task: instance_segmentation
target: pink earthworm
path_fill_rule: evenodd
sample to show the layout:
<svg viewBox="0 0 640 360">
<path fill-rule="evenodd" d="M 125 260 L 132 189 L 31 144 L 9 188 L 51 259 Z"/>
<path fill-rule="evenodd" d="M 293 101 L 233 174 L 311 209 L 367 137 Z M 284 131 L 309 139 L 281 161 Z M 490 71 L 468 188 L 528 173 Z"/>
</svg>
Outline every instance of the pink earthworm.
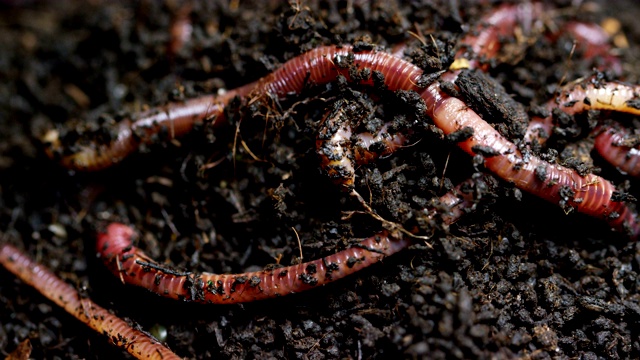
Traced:
<svg viewBox="0 0 640 360">
<path fill-rule="evenodd" d="M 535 2 L 525 2 L 520 4 L 504 4 L 498 7 L 480 20 L 478 28 L 464 37 L 461 42 L 470 54 L 465 54 L 464 48 L 459 51 L 456 57 L 459 58 L 464 57 L 469 59 L 469 68 L 477 68 L 485 70 L 489 67 L 487 61 L 496 57 L 501 47 L 501 37 L 512 34 L 517 25 L 523 28 L 524 33 L 531 33 L 537 19 L 544 18 L 546 8 L 541 3 Z"/>
<path fill-rule="evenodd" d="M 352 82 L 373 86 L 378 73 L 384 75 L 384 85 L 390 90 L 417 90 L 422 70 L 387 53 L 373 50 L 367 50 L 354 53 L 351 46 L 325 46 L 319 47 L 285 62 L 279 69 L 252 83 L 230 91 L 221 96 L 209 95 L 184 101 L 170 103 L 164 106 L 139 114 L 136 118 L 120 122 L 113 131 L 112 141 L 106 144 L 98 145 L 92 143 L 75 145 L 68 149 L 63 148 L 59 133 L 53 130 L 48 132 L 43 139 L 49 146 L 47 152 L 50 157 L 59 159 L 63 166 L 77 170 L 99 170 L 118 163 L 144 143 L 150 143 L 163 133 L 170 139 L 181 136 L 192 130 L 195 124 L 213 119 L 215 126 L 224 123 L 224 110 L 229 101 L 237 96 L 253 100 L 265 97 L 274 97 L 283 99 L 292 94 L 299 94 L 308 85 L 326 84 L 336 79 L 338 75 L 342 75 Z"/>
<path fill-rule="evenodd" d="M 554 125 L 554 109 L 558 109 L 568 115 L 574 115 L 590 110 L 600 110 L 621 112 L 640 116 L 640 86 L 613 81 L 607 82 L 600 81 L 595 77 L 590 77 L 566 86 L 556 98 L 548 102 L 546 107 L 548 115 L 544 117 L 538 115 L 532 119 L 528 127 L 524 138 L 526 142 L 544 144 L 551 135 Z"/>
<path fill-rule="evenodd" d="M 535 25 L 535 21 L 544 15 L 546 7 L 540 3 L 536 2 L 529 2 L 520 4 L 504 4 L 498 7 L 480 19 L 477 26 L 468 33 L 459 41 L 460 47 L 456 55 L 456 59 L 460 59 L 464 58 L 468 60 L 464 67 L 471 69 L 478 69 L 487 70 L 489 66 L 487 61 L 495 58 L 502 46 L 502 38 L 509 35 L 512 35 L 516 26 L 520 25 L 525 33 L 530 33 Z M 406 41 L 393 46 L 390 51 L 394 56 L 403 57 L 407 46 Z"/>
<path fill-rule="evenodd" d="M 604 159 L 624 173 L 637 178 L 640 177 L 640 151 L 638 148 L 637 139 L 631 142 L 627 141 L 631 134 L 630 130 L 626 128 L 617 128 L 612 127 L 605 129 L 601 129 L 601 132 L 595 137 L 594 148 Z"/>
<path fill-rule="evenodd" d="M 574 210 L 587 215 L 605 220 L 611 228 L 627 234 L 634 239 L 640 234 L 640 224 L 637 218 L 637 213 L 629 208 L 622 200 L 622 196 L 608 180 L 593 174 L 581 176 L 574 170 L 555 164 L 551 164 L 535 156 L 529 156 L 525 159 L 515 144 L 504 137 L 494 128 L 473 111 L 462 101 L 443 92 L 438 83 L 433 83 L 420 93 L 428 108 L 428 114 L 439 128 L 447 135 L 469 129 L 473 132 L 468 139 L 459 142 L 458 146 L 464 151 L 473 156 L 479 154 L 484 156 L 485 167 L 504 180 L 515 184 L 518 188 L 551 202 L 558 204 L 567 212 Z M 609 106 L 626 107 L 624 97 L 607 97 Z M 602 101 L 596 91 L 592 96 L 592 103 Z"/>
<path fill-rule="evenodd" d="M 167 298 L 192 302 L 224 304 L 249 302 L 282 296 L 321 286 L 343 278 L 378 262 L 410 245 L 411 241 L 408 235 L 403 235 L 398 231 L 382 231 L 346 249 L 320 259 L 280 268 L 235 274 L 222 274 L 186 272 L 177 271 L 159 264 L 132 243 L 137 233 L 132 227 L 116 222 L 108 224 L 104 232 L 99 233 L 96 248 L 99 256 L 110 270 L 126 284 L 142 287 Z M 477 202 L 475 192 L 476 183 L 482 182 L 483 187 L 493 188 L 490 181 L 483 177 L 479 179 L 470 179 L 462 183 L 438 199 L 439 210 L 425 209 L 426 220 L 433 219 L 440 213 L 442 223 L 448 225 L 454 222 Z"/>
<path fill-rule="evenodd" d="M 148 334 L 134 328 L 126 322 L 81 294 L 73 287 L 65 282 L 44 266 L 36 262 L 23 252 L 10 244 L 0 244 L 0 264 L 27 284 L 33 287 L 51 301 L 61 307 L 70 314 L 94 330 L 107 336 L 109 340 L 117 346 L 123 348 L 137 359 L 156 359 L 168 360 L 181 358 Z"/>
<path fill-rule="evenodd" d="M 178 138 L 190 132 L 196 124 L 212 119 L 215 125 L 223 122 L 222 116 L 224 108 L 232 98 L 243 94 L 248 88 L 243 87 L 219 96 L 209 95 L 178 102 L 171 103 L 138 114 L 133 118 L 120 121 L 114 128 L 109 130 L 111 139 L 108 143 L 102 144 L 81 138 L 78 142 L 68 148 L 64 147 L 58 130 L 49 130 L 42 140 L 48 145 L 46 151 L 50 158 L 57 159 L 64 166 L 71 169 L 83 171 L 96 171 L 105 169 L 121 161 L 136 150 L 143 144 L 149 144 L 161 136 L 170 139 Z"/>
</svg>

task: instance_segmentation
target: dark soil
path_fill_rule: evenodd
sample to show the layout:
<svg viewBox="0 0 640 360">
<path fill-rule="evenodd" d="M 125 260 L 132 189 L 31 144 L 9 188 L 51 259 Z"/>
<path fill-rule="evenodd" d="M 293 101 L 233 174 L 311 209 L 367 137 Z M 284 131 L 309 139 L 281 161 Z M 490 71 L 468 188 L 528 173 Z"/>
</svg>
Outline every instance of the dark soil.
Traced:
<svg viewBox="0 0 640 360">
<path fill-rule="evenodd" d="M 142 233 L 140 245 L 156 258 L 183 268 L 220 272 L 256 270 L 277 262 L 284 265 L 324 256 L 380 229 L 380 223 L 364 213 L 343 221 L 344 212 L 363 209 L 320 173 L 314 138 L 324 111 L 340 97 L 371 107 L 378 118 L 392 117 L 409 121 L 420 118 L 410 97 L 388 95 L 373 103 L 365 91 L 333 83 L 278 104 L 238 104 L 228 111 L 235 126 L 213 132 L 206 127 L 178 141 L 154 144 L 112 169 L 90 174 L 68 172 L 46 157 L 39 139 L 48 128 L 91 130 L 141 109 L 171 100 L 243 85 L 268 73 L 290 58 L 322 44 L 371 43 L 387 47 L 411 39 L 416 64 L 432 71 L 449 65 L 446 50 L 492 6 L 462 1 L 351 1 L 344 3 L 313 1 L 289 5 L 276 1 L 247 4 L 241 1 L 193 2 L 189 13 L 180 1 L 140 1 L 132 4 L 101 1 L 1 1 L 0 10 L 0 241 L 13 242 L 106 308 L 161 337 L 177 354 L 190 358 L 559 358 L 640 358 L 640 245 L 608 230 L 603 223 L 561 210 L 502 182 L 476 209 L 447 230 L 434 224 L 430 249 L 421 239 L 414 246 L 344 280 L 300 294 L 244 305 L 196 305 L 170 301 L 143 290 L 125 287 L 95 257 L 95 229 L 115 219 L 135 225 Z M 482 168 L 428 125 L 414 129 L 416 144 L 357 170 L 357 188 L 383 218 L 402 224 L 412 224 L 423 205 Z M 114 359 L 128 356 L 4 270 L 0 270 L 0 349 L 3 357 L 28 338 L 33 345 L 32 359 Z M 497 82 L 514 101 L 513 111 L 530 111 L 547 100 L 561 81 L 591 74 L 594 63 L 582 61 L 578 52 L 570 58 L 572 40 L 563 36 L 555 44 L 543 38 L 528 48 L 509 47 L 502 55 L 507 61 L 492 68 L 487 76 L 469 76 L 481 84 Z M 559 26 L 568 19 L 600 22 L 607 17 L 618 18 L 631 47 L 620 49 L 626 80 L 639 83 L 640 7 L 631 2 L 588 2 L 579 9 L 562 0 L 563 16 L 550 20 L 548 26 Z M 564 163 L 572 163 L 568 149 L 582 140 L 588 118 L 578 118 L 548 144 Z M 594 155 L 594 165 L 602 169 L 602 175 L 638 195 L 638 181 L 625 177 Z M 170 30 L 183 13 L 194 28 L 191 38 L 171 44 Z M 521 135 L 521 122 L 495 124 L 509 137 Z M 426 40 L 423 49 L 411 33 Z"/>
</svg>

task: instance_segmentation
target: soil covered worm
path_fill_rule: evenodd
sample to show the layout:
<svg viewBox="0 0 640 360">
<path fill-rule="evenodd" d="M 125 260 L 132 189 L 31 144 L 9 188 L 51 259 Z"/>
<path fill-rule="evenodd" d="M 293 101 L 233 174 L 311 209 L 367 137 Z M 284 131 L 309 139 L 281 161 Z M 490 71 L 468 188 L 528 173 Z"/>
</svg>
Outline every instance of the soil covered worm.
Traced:
<svg viewBox="0 0 640 360">
<path fill-rule="evenodd" d="M 625 204 L 623 195 L 607 180 L 599 176 L 591 174 L 580 176 L 576 171 L 557 164 L 551 164 L 535 156 L 529 156 L 525 159 L 515 144 L 504 137 L 494 128 L 473 111 L 461 100 L 446 94 L 440 89 L 439 83 L 433 83 L 420 93 L 427 105 L 429 115 L 437 126 L 447 135 L 454 133 L 469 134 L 465 139 L 458 142 L 458 146 L 464 151 L 473 156 L 477 154 L 484 156 L 485 167 L 504 180 L 514 183 L 518 188 L 551 202 L 558 204 L 567 212 L 574 210 L 604 220 L 615 230 L 628 234 L 632 239 L 636 239 L 640 233 L 640 224 L 636 213 Z M 615 108 L 628 107 L 626 103 L 627 96 L 609 98 L 608 106 Z M 595 91 L 591 94 L 592 102 L 603 102 L 602 92 L 609 93 L 610 85 L 605 85 L 604 91 Z"/>
<path fill-rule="evenodd" d="M 223 274 L 180 272 L 159 264 L 150 258 L 140 249 L 133 245 L 135 230 L 125 224 L 112 223 L 107 226 L 106 231 L 98 235 L 97 247 L 99 255 L 112 272 L 125 283 L 142 287 L 165 297 L 187 301 L 222 304 L 247 302 L 277 297 L 299 292 L 329 283 L 347 276 L 373 264 L 390 255 L 408 246 L 411 242 L 403 236 L 393 237 L 385 231 L 365 239 L 355 246 L 320 259 L 286 267 L 238 274 Z"/>
<path fill-rule="evenodd" d="M 104 232 L 98 235 L 97 246 L 98 256 L 102 258 L 107 267 L 126 284 L 140 286 L 165 297 L 194 302 L 223 304 L 248 302 L 292 294 L 327 284 L 345 277 L 373 264 L 409 246 L 412 242 L 408 235 L 403 235 L 398 231 L 391 232 L 386 230 L 363 240 L 356 245 L 323 258 L 296 265 L 259 271 L 236 274 L 221 274 L 186 272 L 177 271 L 159 264 L 132 243 L 137 232 L 129 226 L 119 223 L 110 223 Z M 431 221 L 438 217 L 443 224 L 448 225 L 453 223 L 466 212 L 474 208 L 476 202 L 481 200 L 483 193 L 495 187 L 494 181 L 484 176 L 478 179 L 471 179 L 463 182 L 437 200 L 438 210 L 425 208 L 423 221 Z"/>
<path fill-rule="evenodd" d="M 566 86 L 556 98 L 548 102 L 546 106 L 547 112 L 544 116 L 533 117 L 526 131 L 525 140 L 530 143 L 535 142 L 542 144 L 551 136 L 556 118 L 560 116 L 568 116 L 578 114 L 585 111 L 592 110 L 612 111 L 636 115 L 640 115 L 640 86 L 627 84 L 613 81 L 607 82 L 599 80 L 595 77 L 590 77 L 573 83 Z"/>
<path fill-rule="evenodd" d="M 617 168 L 621 171 L 634 177 L 640 177 L 640 150 L 637 145 L 640 144 L 640 136 L 637 134 L 632 135 L 629 129 L 623 128 L 616 128 L 612 127 L 604 130 L 595 137 L 594 147 L 601 157 Z"/>
<path fill-rule="evenodd" d="M 215 126 L 224 123 L 224 109 L 231 99 L 238 97 L 250 99 L 271 98 L 285 99 L 288 95 L 299 94 L 308 86 L 324 84 L 334 81 L 340 75 L 344 76 L 348 81 L 365 85 L 384 85 L 390 90 L 417 90 L 423 72 L 416 67 L 390 54 L 374 50 L 355 51 L 351 46 L 326 46 L 319 47 L 285 62 L 279 69 L 252 83 L 230 91 L 221 96 L 209 95 L 184 101 L 171 103 L 137 115 L 133 118 L 119 122 L 114 129 L 109 130 L 109 140 L 100 145 L 89 140 L 69 146 L 65 145 L 57 130 L 48 131 L 43 140 L 49 144 L 47 152 L 51 158 L 57 159 L 65 166 L 72 169 L 90 171 L 103 169 L 121 161 L 127 156 L 138 149 L 140 145 L 164 138 L 170 139 L 181 136 L 191 131 L 196 124 L 212 119 Z"/>
<path fill-rule="evenodd" d="M 354 134 L 353 128 L 354 120 L 362 116 L 356 104 L 346 100 L 338 100 L 330 111 L 324 116 L 316 141 L 316 151 L 320 159 L 320 163 L 325 172 L 330 179 L 345 190 L 350 190 L 354 187 L 356 165 L 361 165 L 369 163 L 379 157 L 391 154 L 407 142 L 407 135 L 401 131 L 389 132 L 390 122 L 384 123 L 375 133 L 365 132 Z"/>
<path fill-rule="evenodd" d="M 93 302 L 88 298 L 81 295 L 76 289 L 59 278 L 44 266 L 36 262 L 24 253 L 13 246 L 5 243 L 0 245 L 0 264 L 27 284 L 33 287 L 47 298 L 84 323 L 94 330 L 107 336 L 115 345 L 124 349 L 138 359 L 155 359 L 159 360 L 182 359 L 149 335 L 134 328 L 126 322 Z"/>
</svg>

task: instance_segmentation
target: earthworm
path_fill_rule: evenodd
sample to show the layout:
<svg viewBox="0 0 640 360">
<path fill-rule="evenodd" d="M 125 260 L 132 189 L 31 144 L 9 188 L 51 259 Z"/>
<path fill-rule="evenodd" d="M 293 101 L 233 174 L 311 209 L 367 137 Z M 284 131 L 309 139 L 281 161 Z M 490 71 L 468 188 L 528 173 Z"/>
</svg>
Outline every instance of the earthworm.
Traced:
<svg viewBox="0 0 640 360">
<path fill-rule="evenodd" d="M 597 110 L 614 111 L 636 115 L 640 115 L 640 86 L 613 81 L 605 82 L 599 80 L 594 76 L 567 85 L 556 98 L 548 102 L 546 106 L 547 116 L 534 116 L 528 127 L 524 138 L 526 142 L 543 144 L 551 135 L 554 125 L 554 118 L 559 115 L 554 112 L 555 108 L 568 115 L 574 115 L 590 110 Z"/>
<path fill-rule="evenodd" d="M 401 132 L 389 133 L 388 129 L 390 124 L 385 122 L 375 135 L 368 132 L 353 134 L 353 119 L 360 116 L 355 103 L 344 100 L 339 100 L 334 104 L 333 109 L 326 114 L 322 122 L 316 141 L 316 150 L 321 161 L 321 166 L 333 181 L 347 190 L 353 188 L 355 179 L 355 164 L 360 165 L 368 163 L 382 156 L 389 155 L 407 142 L 407 136 Z"/>
<path fill-rule="evenodd" d="M 428 113 L 436 125 L 447 135 L 469 129 L 472 133 L 468 139 L 458 142 L 458 146 L 464 151 L 473 156 L 479 154 L 484 156 L 485 167 L 504 180 L 514 183 L 518 188 L 551 202 L 559 204 L 567 213 L 574 209 L 581 213 L 605 220 L 614 229 L 627 234 L 634 239 L 640 234 L 640 224 L 637 219 L 637 214 L 622 201 L 622 196 L 610 182 L 599 176 L 591 174 L 580 176 L 576 171 L 557 164 L 551 164 L 535 156 L 529 156 L 525 159 L 518 148 L 467 106 L 463 101 L 445 94 L 440 88 L 439 83 L 433 83 L 420 93 L 427 105 Z M 620 94 L 610 96 L 612 84 L 607 84 L 603 90 L 587 91 L 593 99 L 592 104 L 602 102 L 604 94 L 609 95 L 603 106 L 622 108 L 628 108 L 627 97 Z"/>
<path fill-rule="evenodd" d="M 546 7 L 539 3 L 527 3 L 519 4 L 503 4 L 481 18 L 475 28 L 467 33 L 459 42 L 460 47 L 455 57 L 458 62 L 466 58 L 463 68 L 488 70 L 489 65 L 487 61 L 496 57 L 502 46 L 502 38 L 512 34 L 516 26 L 520 25 L 525 33 L 531 33 L 535 24 L 534 20 L 540 18 L 544 13 Z M 404 57 L 407 46 L 407 41 L 392 46 L 390 53 L 397 57 Z M 451 68 L 459 68 L 455 61 Z"/>
<path fill-rule="evenodd" d="M 50 157 L 59 159 L 63 166 L 77 170 L 100 170 L 119 162 L 142 145 L 151 142 L 162 135 L 169 139 L 181 136 L 192 130 L 195 124 L 211 119 L 218 125 L 224 123 L 224 110 L 229 101 L 235 97 L 247 98 L 251 101 L 265 97 L 285 98 L 291 94 L 298 94 L 308 85 L 326 84 L 336 79 L 338 75 L 342 75 L 352 82 L 373 86 L 379 78 L 389 90 L 416 90 L 422 73 L 420 69 L 387 53 L 369 50 L 354 53 L 351 46 L 326 46 L 319 47 L 285 62 L 279 69 L 252 83 L 230 91 L 222 95 L 208 95 L 184 101 L 171 103 L 140 114 L 135 118 L 122 121 L 111 131 L 113 140 L 105 144 L 97 145 L 92 143 L 75 145 L 70 148 L 64 148 L 58 132 L 54 130 L 48 132 L 43 138 L 44 142 L 49 144 L 47 151 Z M 383 81 L 379 74 L 385 76 Z"/>
<path fill-rule="evenodd" d="M 168 298 L 204 303 L 241 303 L 276 297 L 298 292 L 324 285 L 347 276 L 375 263 L 386 257 L 408 246 L 411 242 L 403 236 L 392 236 L 388 231 L 383 231 L 362 241 L 357 245 L 320 259 L 286 267 L 238 274 L 222 274 L 181 272 L 170 269 L 152 260 L 140 249 L 133 245 L 132 239 L 136 233 L 131 227 L 118 223 L 110 223 L 105 232 L 98 235 L 97 247 L 98 253 L 110 270 L 125 283 L 142 287 Z"/>
<path fill-rule="evenodd" d="M 595 137 L 594 148 L 604 159 L 624 173 L 636 177 L 640 177 L 640 151 L 638 148 L 638 137 L 629 141 L 631 134 L 629 129 L 623 128 L 617 128 L 609 127 Z"/>
<path fill-rule="evenodd" d="M 576 47 L 580 52 L 580 58 L 584 60 L 593 60 L 598 62 L 597 67 L 600 71 L 610 70 L 615 76 L 619 76 L 623 73 L 621 59 L 612 52 L 611 41 L 611 37 L 599 24 L 575 21 L 571 21 L 563 25 L 562 29 L 571 35 L 576 43 Z"/>
<path fill-rule="evenodd" d="M 75 288 L 65 282 L 44 266 L 36 262 L 23 252 L 10 244 L 0 244 L 0 263 L 9 271 L 14 274 L 25 283 L 33 287 L 51 301 L 61 307 L 70 314 L 96 331 L 107 336 L 115 345 L 124 349 L 138 359 L 160 359 L 164 360 L 181 358 L 148 334 L 133 328 L 126 322 L 79 293 Z"/>
<path fill-rule="evenodd" d="M 167 50 L 168 55 L 172 57 L 177 55 L 183 47 L 189 40 L 193 33 L 193 27 L 190 16 L 192 11 L 193 3 L 185 3 L 175 10 L 174 18 L 172 19 L 169 31 L 170 39 L 168 43 Z"/>
<path fill-rule="evenodd" d="M 326 284 L 341 279 L 375 263 L 409 246 L 411 242 L 405 234 L 384 230 L 349 248 L 323 258 L 300 264 L 273 269 L 235 274 L 222 274 L 183 272 L 174 270 L 157 263 L 132 243 L 137 233 L 132 227 L 116 222 L 108 224 L 104 232 L 99 233 L 96 246 L 98 255 L 109 269 L 126 284 L 142 287 L 167 298 L 202 303 L 241 303 L 277 297 L 299 292 Z M 446 225 L 453 223 L 479 200 L 475 195 L 496 186 L 484 175 L 479 179 L 469 179 L 439 198 L 437 211 L 433 208 L 423 210 L 427 220 L 431 220 L 440 214 L 442 223 Z"/>
<path fill-rule="evenodd" d="M 48 145 L 46 151 L 50 158 L 57 159 L 64 166 L 71 169 L 83 171 L 95 171 L 104 169 L 119 162 L 135 151 L 143 144 L 148 144 L 160 137 L 172 139 L 182 136 L 190 132 L 196 124 L 212 118 L 215 125 L 223 122 L 222 116 L 225 105 L 236 95 L 242 95 L 243 87 L 220 96 L 209 95 L 183 101 L 170 103 L 138 114 L 133 118 L 120 121 L 114 128 L 109 130 L 109 141 L 103 144 L 82 138 L 75 144 L 68 148 L 63 145 L 63 140 L 57 130 L 49 130 L 42 140 Z"/>
<path fill-rule="evenodd" d="M 459 51 L 457 58 L 466 57 L 469 61 L 469 68 L 477 68 L 485 70 L 489 67 L 487 61 L 496 57 L 501 47 L 501 37 L 512 33 L 517 25 L 521 26 L 525 34 L 531 33 L 537 19 L 544 17 L 546 8 L 540 3 L 536 2 L 528 2 L 520 4 L 504 4 L 498 7 L 480 21 L 479 26 L 475 31 L 465 36 L 461 43 L 471 52 L 466 56 L 463 49 Z"/>
</svg>

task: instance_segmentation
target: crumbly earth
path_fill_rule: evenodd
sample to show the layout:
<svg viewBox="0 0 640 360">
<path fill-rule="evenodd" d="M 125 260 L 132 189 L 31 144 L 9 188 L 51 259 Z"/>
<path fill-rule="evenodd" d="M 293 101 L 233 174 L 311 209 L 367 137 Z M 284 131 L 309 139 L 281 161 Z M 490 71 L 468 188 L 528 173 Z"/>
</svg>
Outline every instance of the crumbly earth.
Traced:
<svg viewBox="0 0 640 360">
<path fill-rule="evenodd" d="M 158 141 L 116 167 L 99 173 L 72 173 L 46 158 L 40 138 L 47 129 L 58 128 L 70 137 L 106 126 L 133 112 L 171 100 L 243 85 L 268 73 L 290 58 L 321 44 L 357 43 L 389 47 L 408 40 L 412 61 L 431 72 L 448 66 L 456 40 L 493 6 L 466 1 L 354 1 L 258 2 L 250 5 L 240 1 L 165 1 L 111 2 L 3 0 L 0 5 L 0 239 L 17 244 L 99 304 L 164 340 L 177 354 L 192 359 L 311 358 L 640 358 L 640 245 L 610 231 L 598 221 L 565 212 L 503 183 L 484 195 L 477 208 L 448 229 L 435 221 L 427 225 L 416 220 L 421 208 L 459 182 L 482 170 L 481 164 L 462 153 L 424 119 L 415 97 L 335 84 L 309 90 L 284 102 L 239 102 L 229 108 L 230 127 L 214 131 L 205 126 L 177 142 Z M 115 219 L 135 225 L 141 232 L 140 245 L 154 257 L 180 268 L 235 273 L 325 256 L 379 230 L 382 225 L 321 174 L 314 144 L 320 120 L 337 98 L 346 98 L 362 106 L 361 131 L 391 120 L 395 128 L 411 127 L 416 142 L 395 154 L 357 169 L 357 189 L 383 219 L 410 227 L 418 223 L 429 240 L 416 239 L 415 245 L 364 271 L 330 285 L 283 298 L 239 305 L 207 306 L 170 301 L 143 290 L 125 287 L 95 258 L 95 230 Z M 571 40 L 564 35 L 555 43 L 541 37 L 532 47 L 510 38 L 498 64 L 468 89 L 481 93 L 489 83 L 501 90 L 477 97 L 488 114 L 507 114 L 494 124 L 509 137 L 522 133 L 522 111 L 537 111 L 563 80 L 589 75 L 594 64 L 571 52 Z M 0 268 L 0 351 L 3 357 L 29 338 L 36 359 L 114 359 L 130 357 Z M 567 7 L 575 2 L 560 0 L 562 18 L 546 20 L 549 28 L 569 19 L 600 22 L 611 17 L 619 20 L 630 48 L 620 48 L 625 80 L 639 83 L 640 8 L 632 2 L 584 2 L 581 8 Z M 565 124 L 541 155 L 577 167 L 583 166 L 570 151 L 582 143 L 591 118 L 585 115 Z M 638 196 L 638 184 L 593 156 L 603 175 Z M 171 36 L 171 29 L 180 31 L 180 19 L 190 22 L 193 31 L 184 43 Z M 500 97 L 511 97 L 519 105 L 495 106 Z"/>
</svg>

